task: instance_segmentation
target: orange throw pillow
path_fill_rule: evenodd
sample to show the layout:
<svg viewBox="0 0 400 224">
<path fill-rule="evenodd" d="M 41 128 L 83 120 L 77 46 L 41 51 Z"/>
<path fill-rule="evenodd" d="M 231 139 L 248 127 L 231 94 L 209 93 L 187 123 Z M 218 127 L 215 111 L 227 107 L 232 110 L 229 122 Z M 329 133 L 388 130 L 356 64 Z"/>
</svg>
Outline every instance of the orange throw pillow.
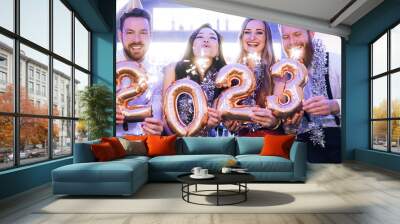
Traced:
<svg viewBox="0 0 400 224">
<path fill-rule="evenodd" d="M 290 149 L 295 139 L 295 135 L 270 135 L 268 134 L 264 136 L 264 144 L 262 149 L 260 153 L 260 155 L 265 156 L 279 156 L 288 159 L 290 158 Z"/>
<path fill-rule="evenodd" d="M 124 135 L 123 138 L 131 141 L 135 141 L 140 140 L 145 142 L 148 136 L 146 135 L 137 135 L 139 136 L 133 135 Z"/>
<path fill-rule="evenodd" d="M 104 137 L 100 140 L 103 142 L 109 142 L 112 147 L 114 151 L 117 158 L 125 157 L 126 156 L 126 152 L 123 146 L 120 142 L 118 138 L 114 137 Z"/>
<path fill-rule="evenodd" d="M 105 161 L 109 161 L 117 158 L 117 157 L 113 148 L 111 144 L 107 142 L 103 142 L 98 144 L 93 144 L 91 145 L 91 149 L 97 161 L 101 161 L 99 162 Z"/>
<path fill-rule="evenodd" d="M 146 142 L 147 142 L 148 152 L 148 156 L 155 157 L 153 156 L 170 155 L 175 155 L 176 153 L 175 143 L 177 136 L 175 135 L 171 135 L 173 136 L 148 136 Z"/>
</svg>

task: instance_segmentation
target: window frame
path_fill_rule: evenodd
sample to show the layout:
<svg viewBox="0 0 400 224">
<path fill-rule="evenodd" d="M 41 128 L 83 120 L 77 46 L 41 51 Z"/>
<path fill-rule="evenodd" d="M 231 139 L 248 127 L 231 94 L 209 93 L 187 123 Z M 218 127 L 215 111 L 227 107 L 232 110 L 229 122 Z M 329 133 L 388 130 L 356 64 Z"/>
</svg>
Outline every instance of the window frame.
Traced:
<svg viewBox="0 0 400 224">
<path fill-rule="evenodd" d="M 391 69 L 391 50 L 392 52 L 391 43 L 391 33 L 392 29 L 400 25 L 400 21 L 397 21 L 380 34 L 368 44 L 369 48 L 369 105 L 369 150 L 384 152 L 394 154 L 400 154 L 400 152 L 396 152 L 392 151 L 392 125 L 391 125 L 393 121 L 400 121 L 400 117 L 392 117 L 392 113 L 391 82 L 392 76 L 396 75 L 396 73 L 400 72 L 400 66 L 396 68 Z M 387 112 L 385 118 L 373 118 L 373 95 L 374 91 L 373 85 L 373 81 L 377 79 L 382 77 L 386 77 L 387 95 L 387 103 L 386 108 Z M 387 35 L 387 60 L 386 71 L 375 75 L 373 73 L 373 44 L 377 42 L 382 36 Z M 373 123 L 373 122 L 377 121 L 387 121 L 386 127 L 387 131 L 386 132 L 387 137 L 386 140 L 386 151 L 381 150 L 374 148 Z M 400 57 L 400 51 L 399 54 Z"/>
<path fill-rule="evenodd" d="M 71 13 L 70 21 L 72 29 L 70 34 L 71 36 L 71 59 L 65 58 L 53 51 L 53 31 L 54 33 L 53 24 L 53 0 L 48 0 L 49 4 L 49 45 L 48 49 L 39 45 L 20 35 L 20 0 L 14 0 L 13 3 L 14 16 L 13 21 L 14 30 L 12 31 L 0 26 L 0 35 L 7 37 L 12 39 L 13 43 L 12 62 L 11 69 L 14 81 L 14 98 L 13 102 L 14 112 L 0 112 L 0 116 L 10 116 L 13 120 L 13 166 L 0 168 L 0 172 L 21 167 L 45 162 L 50 160 L 63 158 L 73 156 L 75 137 L 75 124 L 80 118 L 75 116 L 75 108 L 71 107 L 71 115 L 59 116 L 53 115 L 53 70 L 53 58 L 71 67 L 71 78 L 70 83 L 72 96 L 71 105 L 75 104 L 75 90 L 74 86 L 75 78 L 75 69 L 76 69 L 88 75 L 89 81 L 88 86 L 92 85 L 91 39 L 92 35 L 92 31 L 80 16 L 72 8 L 66 0 L 59 0 Z M 20 45 L 22 44 L 48 56 L 48 70 L 47 77 L 48 81 L 45 88 L 48 93 L 44 92 L 48 98 L 48 111 L 46 115 L 20 113 L 20 72 L 21 68 Z M 47 149 L 48 155 L 38 162 L 34 162 L 21 164 L 20 151 L 20 118 L 46 118 L 48 123 Z M 53 123 L 59 120 L 71 121 L 71 153 L 67 155 L 57 156 L 53 155 L 54 150 L 53 143 Z M 75 63 L 75 26 L 74 24 L 75 18 L 79 21 L 88 32 L 88 70 Z M 36 69 L 33 70 L 33 79 L 30 78 L 29 67 L 27 67 L 26 82 L 31 81 L 35 84 L 39 82 L 42 89 L 42 81 L 41 76 L 43 71 L 40 72 L 38 82 L 36 82 Z M 37 96 L 43 97 L 41 93 Z"/>
</svg>

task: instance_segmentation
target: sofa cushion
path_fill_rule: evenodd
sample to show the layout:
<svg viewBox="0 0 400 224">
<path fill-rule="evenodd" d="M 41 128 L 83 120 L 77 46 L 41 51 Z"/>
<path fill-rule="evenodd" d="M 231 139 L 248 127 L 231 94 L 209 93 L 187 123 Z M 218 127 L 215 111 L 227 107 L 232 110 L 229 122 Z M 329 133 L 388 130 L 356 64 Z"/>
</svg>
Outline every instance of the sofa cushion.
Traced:
<svg viewBox="0 0 400 224">
<path fill-rule="evenodd" d="M 260 155 L 265 156 L 278 156 L 283 157 L 287 159 L 289 159 L 289 157 L 290 149 L 295 139 L 295 135 L 272 135 L 268 134 L 264 136 L 264 145 L 260 153 Z"/>
<path fill-rule="evenodd" d="M 236 155 L 251 154 L 259 154 L 264 144 L 264 138 L 262 137 L 236 137 L 237 144 L 236 151 Z"/>
<path fill-rule="evenodd" d="M 208 169 L 212 172 L 218 171 L 226 164 L 229 159 L 236 159 L 230 155 L 221 155 L 209 154 L 207 155 L 185 155 L 163 156 L 155 157 L 149 160 L 149 170 L 154 172 L 155 171 L 159 171 L 168 172 L 172 171 L 177 172 L 191 172 L 192 167 L 202 167 Z"/>
<path fill-rule="evenodd" d="M 153 156 L 171 155 L 175 155 L 176 153 L 176 141 L 177 137 L 176 135 L 166 136 L 154 136 L 150 135 L 152 136 L 148 136 L 146 141 L 148 149 L 148 156 L 155 157 Z"/>
<path fill-rule="evenodd" d="M 293 170 L 293 165 L 292 161 L 289 160 L 282 157 L 272 156 L 249 155 L 239 155 L 235 157 L 238 161 L 241 168 L 247 168 L 249 172 L 292 172 Z"/>
<path fill-rule="evenodd" d="M 140 140 L 129 140 L 122 138 L 118 138 L 125 150 L 127 156 L 130 155 L 138 155 L 143 156 L 147 155 L 147 151 L 146 144 L 144 141 Z"/>
<path fill-rule="evenodd" d="M 67 165 L 53 170 L 53 181 L 64 182 L 127 182 L 132 181 L 132 177 L 134 172 L 142 172 L 148 169 L 144 169 L 145 166 L 147 166 L 146 162 L 140 160 L 134 159 L 129 160 L 131 161 L 123 160 L 118 160 L 106 162 L 84 163 L 79 163 Z"/>
<path fill-rule="evenodd" d="M 146 135 L 124 135 L 123 138 L 128 140 L 133 141 L 137 140 L 146 141 L 146 140 L 148 136 Z"/>
<path fill-rule="evenodd" d="M 117 137 L 104 137 L 100 140 L 103 142 L 107 142 L 110 143 L 114 151 L 117 158 L 121 158 L 126 156 L 126 152 L 123 146 Z"/>
<path fill-rule="evenodd" d="M 151 158 L 146 156 L 131 155 L 130 156 L 126 156 L 126 157 L 111 161 L 114 162 L 121 162 L 132 163 L 130 162 L 137 160 L 135 161 L 149 162 L 147 161 Z M 134 161 L 133 163 L 135 163 Z"/>
<path fill-rule="evenodd" d="M 178 154 L 192 155 L 205 154 L 219 154 L 234 155 L 235 151 L 235 144 L 234 137 L 217 137 L 219 138 L 211 137 L 183 137 L 180 142 L 181 146 L 182 147 L 178 147 Z"/>
<path fill-rule="evenodd" d="M 115 152 L 115 151 L 112 146 L 109 142 L 104 142 L 97 144 L 93 144 L 91 145 L 91 149 L 96 159 L 96 161 L 100 161 L 100 162 L 113 160 L 118 158 L 118 157 Z"/>
</svg>

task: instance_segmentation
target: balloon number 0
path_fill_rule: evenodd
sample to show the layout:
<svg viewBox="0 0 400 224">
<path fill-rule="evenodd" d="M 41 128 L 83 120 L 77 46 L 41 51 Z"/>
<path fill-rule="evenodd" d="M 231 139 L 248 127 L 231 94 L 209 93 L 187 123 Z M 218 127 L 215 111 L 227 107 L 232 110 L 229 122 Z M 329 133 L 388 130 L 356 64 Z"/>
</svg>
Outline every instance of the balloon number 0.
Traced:
<svg viewBox="0 0 400 224">
<path fill-rule="evenodd" d="M 132 105 L 128 103 L 138 98 L 145 93 L 148 87 L 146 74 L 136 68 L 136 64 L 131 62 L 125 61 L 117 64 L 116 81 L 116 102 L 117 106 L 121 112 L 124 117 L 124 125 L 126 125 L 126 122 L 136 122 L 143 121 L 147 117 L 152 117 L 152 110 L 151 105 L 142 105 L 138 104 Z M 129 80 L 129 84 L 125 84 L 127 78 Z"/>
<path fill-rule="evenodd" d="M 271 67 L 271 77 L 273 81 L 274 87 L 273 95 L 267 97 L 267 107 L 272 110 L 275 116 L 283 118 L 289 116 L 301 106 L 302 100 L 304 98 L 304 94 L 303 89 L 306 84 L 308 80 L 308 75 L 307 68 L 301 63 L 296 60 L 292 59 L 283 59 L 276 63 Z"/>
<path fill-rule="evenodd" d="M 180 136 L 191 136 L 196 134 L 202 130 L 207 123 L 208 117 L 207 99 L 199 84 L 189 79 L 185 78 L 186 79 L 181 79 L 174 82 L 167 88 L 163 101 L 164 113 L 165 120 L 166 120 L 168 125 L 176 135 Z M 177 102 L 181 94 L 188 94 L 192 99 L 194 110 L 193 119 L 189 125 L 185 125 L 182 121 L 179 116 L 178 109 L 178 104 Z"/>
<path fill-rule="evenodd" d="M 215 85 L 219 88 L 227 88 L 221 93 L 216 102 L 216 109 L 221 112 L 222 120 L 236 120 L 249 121 L 252 119 L 248 116 L 251 114 L 251 108 L 247 105 L 239 105 L 238 103 L 242 100 L 249 96 L 254 92 L 256 85 L 256 81 L 254 76 L 250 69 L 246 66 L 241 64 L 231 64 L 223 67 L 219 72 L 216 77 Z M 237 79 L 238 84 L 232 87 L 232 81 Z"/>
</svg>

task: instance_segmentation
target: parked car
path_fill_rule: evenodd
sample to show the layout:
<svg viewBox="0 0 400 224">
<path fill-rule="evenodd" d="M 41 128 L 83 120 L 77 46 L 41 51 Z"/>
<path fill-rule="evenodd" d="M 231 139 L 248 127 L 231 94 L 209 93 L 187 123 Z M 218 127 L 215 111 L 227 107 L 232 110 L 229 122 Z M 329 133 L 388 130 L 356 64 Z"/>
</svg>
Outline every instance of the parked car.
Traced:
<svg viewBox="0 0 400 224">
<path fill-rule="evenodd" d="M 24 159 L 31 158 L 32 156 L 32 152 L 29 150 L 23 150 L 25 151 L 21 151 L 20 154 L 20 159 Z M 14 158 L 14 154 L 12 153 L 8 155 L 9 162 L 10 160 L 11 162 Z"/>
</svg>

